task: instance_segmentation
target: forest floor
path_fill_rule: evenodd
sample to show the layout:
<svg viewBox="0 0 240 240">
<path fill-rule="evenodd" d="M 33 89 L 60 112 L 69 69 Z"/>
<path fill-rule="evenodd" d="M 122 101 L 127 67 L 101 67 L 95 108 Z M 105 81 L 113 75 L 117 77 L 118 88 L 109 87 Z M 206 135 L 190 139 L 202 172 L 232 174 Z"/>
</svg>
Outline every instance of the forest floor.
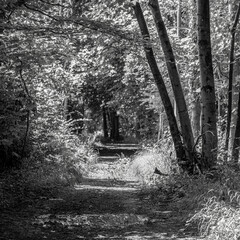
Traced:
<svg viewBox="0 0 240 240">
<path fill-rule="evenodd" d="M 8 209 L 0 212 L 0 240 L 10 240 L 45 239 L 50 240 L 103 239 L 187 239 L 185 240 L 201 239 L 197 235 L 197 230 L 194 226 L 187 227 L 185 223 L 187 212 L 181 212 L 170 208 L 169 201 L 165 196 L 159 203 L 153 203 L 148 191 L 142 189 L 138 181 L 133 177 L 117 180 L 112 172 L 108 172 L 116 159 L 117 158 L 107 155 L 105 160 L 103 155 L 94 166 L 91 175 L 83 179 L 82 182 L 71 189 L 68 188 L 61 191 L 54 197 L 40 196 L 32 201 L 26 203 L 20 204 L 14 208 Z"/>
</svg>

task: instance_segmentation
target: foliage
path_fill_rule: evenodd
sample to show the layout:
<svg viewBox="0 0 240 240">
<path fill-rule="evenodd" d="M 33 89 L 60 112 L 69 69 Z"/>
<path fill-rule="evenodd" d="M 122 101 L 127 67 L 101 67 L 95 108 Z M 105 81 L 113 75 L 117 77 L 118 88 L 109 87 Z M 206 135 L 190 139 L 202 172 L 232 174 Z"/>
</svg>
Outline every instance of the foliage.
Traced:
<svg viewBox="0 0 240 240">
<path fill-rule="evenodd" d="M 174 174 L 179 170 L 172 154 L 173 149 L 165 143 L 167 143 L 167 139 L 161 141 L 157 144 L 153 145 L 148 145 L 148 144 L 144 146 L 142 151 L 139 152 L 135 155 L 131 164 L 131 169 L 132 173 L 136 176 L 143 185 L 150 186 L 156 186 L 162 188 L 167 187 L 165 184 L 169 182 L 172 174 Z M 156 167 L 164 175 L 162 176 L 154 173 Z"/>
<path fill-rule="evenodd" d="M 197 223 L 199 227 L 200 234 L 206 237 L 206 239 L 237 239 L 239 236 L 239 210 L 238 212 L 239 205 L 240 189 L 238 173 L 234 167 L 228 164 L 224 164 L 218 168 L 215 173 L 208 173 L 207 175 L 203 175 L 191 177 L 186 175 L 180 175 L 175 178 L 175 184 L 173 181 L 173 186 L 175 190 L 173 197 L 174 200 L 171 204 L 172 207 L 180 210 L 181 211 L 186 211 L 190 213 L 190 219 L 188 220 L 188 224 Z"/>
<path fill-rule="evenodd" d="M 26 201 L 31 201 L 35 198 L 44 197 L 50 197 L 55 194 L 64 187 L 71 187 L 81 182 L 83 177 L 86 173 L 91 163 L 95 161 L 96 155 L 90 147 L 75 135 L 71 134 L 66 126 L 61 126 L 60 129 L 51 132 L 45 137 L 43 142 L 39 142 L 39 144 L 34 146 L 31 155 L 23 160 L 21 168 L 2 173 L 1 178 L 0 190 L 1 194 L 0 206 L 8 208 Z"/>
<path fill-rule="evenodd" d="M 7 73 L 5 77 L 1 76 L 0 91 L 1 92 L 0 97 L 1 106 L 0 109 L 0 125 L 3 130 L 1 131 L 0 136 L 0 153 L 1 157 L 0 162 L 0 167 L 3 168 L 9 165 L 14 167 L 14 160 L 16 165 L 20 160 L 24 153 L 24 139 L 26 135 L 27 129 L 27 123 L 29 112 L 33 109 L 31 104 L 31 100 L 25 93 L 22 87 L 22 85 L 19 79 L 15 79 L 14 75 L 11 71 Z"/>
<path fill-rule="evenodd" d="M 144 185 L 155 186 L 152 190 L 148 192 L 148 195 L 155 205 L 161 204 L 162 200 L 167 198 L 170 202 L 170 208 L 180 212 L 187 225 L 199 224 L 198 225 L 200 233 L 206 239 L 238 239 L 240 235 L 239 224 L 239 210 L 240 189 L 238 169 L 226 162 L 219 165 L 217 169 L 212 172 L 208 172 L 204 174 L 189 176 L 190 175 L 180 173 L 173 161 L 169 167 L 170 160 L 166 165 L 165 158 L 166 160 L 166 152 L 170 152 L 165 149 L 163 158 L 161 154 L 157 153 L 150 146 L 151 152 L 143 152 L 136 156 L 131 166 L 135 171 L 137 177 L 141 180 Z M 169 176 L 154 177 L 154 171 L 156 165 L 161 171 L 161 172 L 168 171 Z M 173 171 L 170 169 L 176 169 Z M 161 161 L 159 165 L 159 160 Z"/>
<path fill-rule="evenodd" d="M 65 110 L 63 105 L 64 99 L 71 97 L 84 103 L 85 112 L 80 120 L 84 122 L 88 117 L 86 112 L 90 112 L 91 121 L 93 132 L 101 126 L 101 107 L 103 103 L 118 110 L 121 115 L 121 131 L 129 141 L 136 141 L 137 131 L 142 139 L 156 139 L 157 131 L 158 115 L 164 111 L 142 49 L 136 20 L 134 18 L 128 1 L 49 1 L 33 1 L 5 0 L 0 7 L 0 129 L 0 146 L 1 168 L 7 165 L 19 167 L 22 163 L 22 168 L 2 175 L 0 187 L 0 196 L 5 195 L 4 199 L 0 200 L 1 206 L 10 206 L 25 198 L 29 193 L 42 194 L 64 185 L 72 185 L 81 180 L 82 176 L 89 168 L 89 163 L 94 162 L 96 155 L 88 144 L 103 138 L 101 134 L 96 133 L 92 138 L 88 132 L 78 136 L 71 133 L 71 122 L 66 121 Z M 193 218 L 201 223 L 202 233 L 210 233 L 210 239 L 232 239 L 239 235 L 237 226 L 239 213 L 237 209 L 239 195 L 238 175 L 228 166 L 222 165 L 220 180 L 214 181 L 204 176 L 193 177 L 177 174 L 179 170 L 172 154 L 172 148 L 168 133 L 166 120 L 164 116 L 164 128 L 165 134 L 157 144 L 144 145 L 144 151 L 135 155 L 133 160 L 123 157 L 109 169 L 102 172 L 120 179 L 129 168 L 144 185 L 154 185 L 167 192 L 175 199 L 174 206 L 180 209 L 194 209 L 198 205 L 198 212 Z M 160 1 L 161 10 L 173 46 L 185 95 L 189 105 L 199 97 L 199 73 L 196 46 L 196 32 L 193 15 L 195 7 L 187 1 L 182 1 L 182 21 L 181 38 L 177 37 L 176 19 L 177 1 Z M 226 1 L 211 4 L 211 21 L 214 73 L 219 111 L 219 150 L 223 149 L 226 107 L 230 20 Z M 141 1 L 148 24 L 157 61 L 168 89 L 170 89 L 167 71 L 150 12 L 145 1 Z M 219 162 L 224 163 L 226 159 L 225 152 L 219 151 Z M 170 176 L 159 176 L 154 173 L 155 167 Z M 240 50 L 237 45 L 237 55 Z M 172 96 L 171 89 L 168 94 Z M 10 198 L 12 202 L 5 201 Z M 229 227 L 231 221 L 233 228 Z M 30 126 L 28 130 L 28 119 Z"/>
<path fill-rule="evenodd" d="M 226 202 L 220 201 L 215 197 L 213 197 L 208 199 L 203 209 L 193 216 L 192 220 L 196 220 L 200 222 L 200 230 L 203 236 L 204 235 L 208 237 L 205 239 L 238 239 L 240 235 L 239 222 L 239 215 L 240 217 L 239 209 L 239 205 L 232 207 L 231 204 L 227 204 Z M 228 197 L 234 201 L 240 197 L 239 193 L 232 193 Z"/>
</svg>

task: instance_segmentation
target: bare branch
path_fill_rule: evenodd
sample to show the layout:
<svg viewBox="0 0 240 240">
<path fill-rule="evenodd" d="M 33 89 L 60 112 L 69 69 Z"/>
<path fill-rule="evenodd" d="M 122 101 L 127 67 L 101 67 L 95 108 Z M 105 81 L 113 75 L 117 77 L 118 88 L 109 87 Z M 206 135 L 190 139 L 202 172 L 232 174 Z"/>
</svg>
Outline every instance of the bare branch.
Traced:
<svg viewBox="0 0 240 240">
<path fill-rule="evenodd" d="M 60 21 L 58 19 L 42 11 L 38 9 L 33 8 L 27 5 L 28 4 L 23 4 L 26 8 L 32 11 L 34 11 L 39 13 L 52 19 L 56 21 Z"/>
</svg>

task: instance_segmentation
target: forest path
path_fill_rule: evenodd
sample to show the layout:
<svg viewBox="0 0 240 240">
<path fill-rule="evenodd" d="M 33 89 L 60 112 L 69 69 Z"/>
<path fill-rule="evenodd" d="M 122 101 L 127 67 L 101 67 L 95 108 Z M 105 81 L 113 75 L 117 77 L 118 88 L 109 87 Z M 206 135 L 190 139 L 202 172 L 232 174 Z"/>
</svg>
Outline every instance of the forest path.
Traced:
<svg viewBox="0 0 240 240">
<path fill-rule="evenodd" d="M 120 158 L 118 157 L 123 155 L 127 157 L 131 156 L 135 153 L 141 149 L 140 145 L 136 144 L 122 143 L 109 143 L 107 144 L 97 144 L 96 143 L 95 148 L 99 153 L 98 161 L 100 162 L 103 161 L 114 161 Z"/>
<path fill-rule="evenodd" d="M 117 180 L 112 171 L 118 162 L 111 161 L 100 161 L 94 165 L 92 173 L 88 178 L 84 178 L 80 185 L 76 185 L 74 189 L 63 191 L 57 196 L 53 198 L 42 198 L 15 209 L 0 213 L 0 239 L 13 240 L 43 239 L 52 240 L 99 239 L 138 239 L 142 240 L 147 239 L 186 239 L 191 240 L 199 238 L 193 236 L 196 229 L 186 229 L 185 224 L 180 214 L 169 209 L 168 203 L 166 200 L 154 205 L 148 195 L 141 190 L 139 184 L 134 177 L 129 176 L 122 180 Z"/>
</svg>

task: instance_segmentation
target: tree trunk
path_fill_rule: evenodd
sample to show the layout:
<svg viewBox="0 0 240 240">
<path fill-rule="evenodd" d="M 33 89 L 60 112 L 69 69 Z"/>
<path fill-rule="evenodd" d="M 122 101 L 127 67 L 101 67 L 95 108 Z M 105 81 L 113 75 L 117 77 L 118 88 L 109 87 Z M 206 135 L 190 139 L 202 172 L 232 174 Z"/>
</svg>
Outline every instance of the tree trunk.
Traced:
<svg viewBox="0 0 240 240">
<path fill-rule="evenodd" d="M 227 119 L 226 138 L 225 147 L 226 151 L 228 151 L 229 141 L 230 130 L 232 113 L 232 100 L 233 92 L 232 94 L 233 88 L 233 80 L 234 70 L 235 52 L 235 38 L 236 28 L 239 20 L 240 10 L 240 2 L 238 8 L 236 15 L 235 16 L 235 17 L 233 25 L 231 31 L 232 38 L 231 39 L 230 53 L 229 62 L 229 76 L 228 95 L 228 104 Z"/>
<path fill-rule="evenodd" d="M 160 111 L 159 113 L 159 117 L 158 130 L 158 138 L 157 136 L 158 142 L 163 136 L 163 115 Z"/>
<path fill-rule="evenodd" d="M 232 109 L 232 113 L 230 130 L 229 143 L 229 148 L 230 152 L 232 152 L 234 139 L 236 129 L 237 117 L 238 99 L 238 94 L 240 91 L 240 85 L 239 87 L 240 79 L 240 60 L 236 58 L 234 66 L 233 86 L 232 93 L 233 91 Z"/>
<path fill-rule="evenodd" d="M 215 88 L 213 72 L 212 59 L 211 47 L 210 30 L 210 19 L 209 0 L 198 0 L 198 36 L 199 58 L 200 68 L 201 88 L 202 110 L 202 132 L 203 136 L 202 141 L 202 151 L 203 159 L 205 159 L 205 168 L 209 169 L 216 164 L 217 156 L 217 137 L 216 114 L 216 105 Z"/>
<path fill-rule="evenodd" d="M 119 117 L 116 113 L 115 111 L 114 122 L 114 127 L 115 125 L 114 133 L 114 139 L 115 141 L 119 141 L 120 140 L 119 127 Z"/>
<path fill-rule="evenodd" d="M 200 136 L 201 123 L 200 118 L 201 120 L 201 110 L 200 91 L 197 90 L 200 89 L 199 69 L 199 65 L 197 64 L 198 60 L 197 41 L 197 32 L 196 34 L 197 26 L 197 20 L 196 16 L 197 14 L 197 10 L 196 1 L 194 0 L 188 0 L 189 10 L 189 36 L 191 36 L 191 43 L 194 47 L 191 48 L 190 56 L 189 63 L 193 63 L 189 69 L 191 71 L 190 74 L 189 83 L 188 81 L 189 87 L 190 96 L 191 108 L 191 121 L 193 132 L 194 138 L 196 139 Z"/>
<path fill-rule="evenodd" d="M 239 160 L 239 156 L 240 140 L 240 91 L 239 94 L 238 104 L 237 117 L 237 121 L 235 134 L 233 144 L 232 157 L 232 161 L 237 164 Z"/>
<path fill-rule="evenodd" d="M 178 0 L 177 15 L 177 34 L 178 38 L 181 38 L 181 0 Z"/>
<path fill-rule="evenodd" d="M 177 15 L 177 35 L 180 40 L 181 37 L 181 1 L 183 0 L 178 0 Z M 177 106 L 176 100 L 173 96 L 173 99 L 174 113 L 177 120 L 178 125 L 179 123 L 179 118 Z M 177 69 L 179 69 L 179 65 L 177 65 Z"/>
<path fill-rule="evenodd" d="M 194 141 L 193 136 L 192 129 L 188 112 L 183 92 L 181 84 L 179 75 L 176 64 L 175 59 L 169 38 L 167 33 L 166 28 L 161 15 L 158 0 L 149 0 L 149 5 L 151 9 L 154 19 L 163 50 L 165 56 L 168 72 L 171 82 L 175 98 L 177 106 L 182 133 L 183 140 L 185 145 L 186 145 L 189 156 L 191 159 L 191 154 L 193 150 Z"/>
<path fill-rule="evenodd" d="M 109 110 L 110 114 L 109 112 L 110 120 L 110 138 L 114 141 L 118 141 L 119 139 L 120 134 L 119 133 L 119 116 L 117 116 L 117 114 L 115 110 L 111 109 Z"/>
<path fill-rule="evenodd" d="M 107 139 L 108 137 L 108 132 L 107 119 L 105 106 L 102 106 L 102 110 L 103 122 L 103 128 L 104 138 Z"/>
<path fill-rule="evenodd" d="M 201 123 L 200 125 L 201 110 L 201 106 L 200 102 L 196 100 L 192 102 L 192 125 L 194 137 L 197 138 L 200 134 L 200 129 Z"/>
<path fill-rule="evenodd" d="M 166 87 L 161 74 L 158 67 L 150 42 L 150 37 L 149 33 L 143 14 L 140 4 L 137 2 L 133 8 L 140 28 L 143 39 L 144 44 L 144 48 L 147 60 L 153 75 L 156 84 L 165 109 L 169 124 L 170 128 L 171 136 L 172 136 L 178 161 L 182 161 L 185 157 L 185 153 L 181 137 L 174 114 L 174 112 L 169 96 L 167 92 Z M 181 167 L 185 168 L 185 166 Z"/>
</svg>

